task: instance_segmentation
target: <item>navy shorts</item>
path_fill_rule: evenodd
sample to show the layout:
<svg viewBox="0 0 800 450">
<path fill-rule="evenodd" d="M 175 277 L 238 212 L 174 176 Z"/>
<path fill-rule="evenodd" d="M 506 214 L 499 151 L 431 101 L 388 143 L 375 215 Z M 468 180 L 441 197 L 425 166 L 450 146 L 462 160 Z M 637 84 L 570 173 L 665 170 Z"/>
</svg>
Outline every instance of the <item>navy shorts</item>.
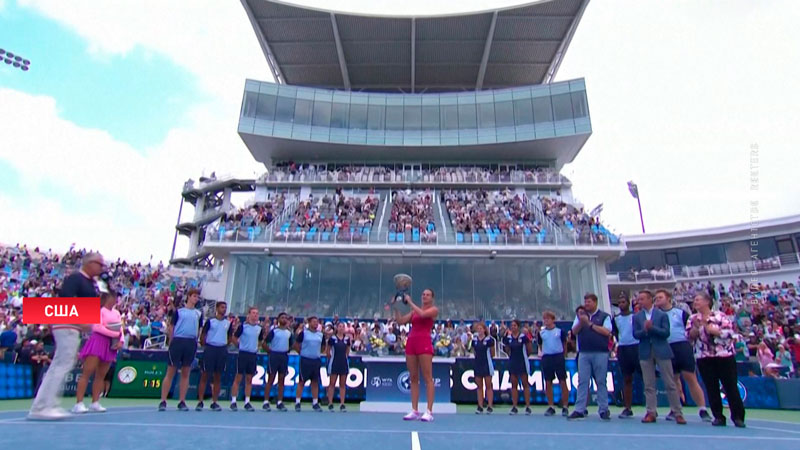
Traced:
<svg viewBox="0 0 800 450">
<path fill-rule="evenodd" d="M 221 373 L 225 371 L 228 356 L 227 353 L 227 347 L 223 346 L 214 346 L 209 344 L 204 347 L 202 367 L 203 372 L 212 373 Z"/>
<path fill-rule="evenodd" d="M 567 378 L 565 358 L 563 353 L 557 353 L 559 354 L 542 355 L 541 364 L 544 381 L 551 381 L 557 378 L 560 380 Z"/>
<path fill-rule="evenodd" d="M 237 374 L 252 375 L 256 374 L 257 358 L 257 354 L 240 350 L 237 361 Z"/>
<path fill-rule="evenodd" d="M 321 363 L 320 359 L 317 359 L 301 357 L 300 360 L 300 378 L 301 382 L 309 381 L 314 382 L 318 382 L 320 379 L 320 373 Z"/>
<path fill-rule="evenodd" d="M 169 356 L 169 366 L 180 368 L 185 367 L 191 367 L 196 355 L 197 345 L 196 339 L 190 338 L 185 338 L 177 337 L 172 340 L 169 346 L 168 352 Z"/>
<path fill-rule="evenodd" d="M 618 364 L 623 376 L 632 375 L 637 373 L 641 373 L 641 368 L 639 358 L 639 344 L 634 344 L 635 345 L 618 346 L 617 353 Z"/>
<path fill-rule="evenodd" d="M 328 369 L 329 375 L 349 375 L 349 369 L 347 357 L 341 356 L 339 357 L 332 357 L 328 364 Z"/>
<path fill-rule="evenodd" d="M 269 374 L 279 374 L 284 375 L 288 374 L 288 353 L 283 353 L 273 352 L 268 355 Z"/>
<path fill-rule="evenodd" d="M 695 372 L 696 365 L 692 345 L 687 341 L 683 341 L 670 344 L 673 354 L 672 364 L 674 373 L 687 372 Z"/>
</svg>

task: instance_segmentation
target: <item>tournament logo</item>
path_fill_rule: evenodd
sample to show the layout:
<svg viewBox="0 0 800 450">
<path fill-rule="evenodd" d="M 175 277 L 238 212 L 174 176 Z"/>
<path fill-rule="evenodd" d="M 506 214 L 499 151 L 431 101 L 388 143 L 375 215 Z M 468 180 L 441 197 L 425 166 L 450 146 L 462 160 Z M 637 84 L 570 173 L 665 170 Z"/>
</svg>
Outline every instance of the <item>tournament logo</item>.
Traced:
<svg viewBox="0 0 800 450">
<path fill-rule="evenodd" d="M 747 397 L 747 390 L 741 381 L 737 381 L 737 385 L 741 399 L 743 404 Z M 723 405 L 728 407 L 728 402 L 724 391 L 720 382 L 720 393 Z"/>
<path fill-rule="evenodd" d="M 381 387 L 381 378 L 376 376 L 377 377 L 374 377 L 370 383 L 373 387 L 377 387 L 375 388 Z"/>
<path fill-rule="evenodd" d="M 410 375 L 408 371 L 404 371 L 398 375 L 396 384 L 399 391 L 405 394 L 410 394 Z"/>
</svg>

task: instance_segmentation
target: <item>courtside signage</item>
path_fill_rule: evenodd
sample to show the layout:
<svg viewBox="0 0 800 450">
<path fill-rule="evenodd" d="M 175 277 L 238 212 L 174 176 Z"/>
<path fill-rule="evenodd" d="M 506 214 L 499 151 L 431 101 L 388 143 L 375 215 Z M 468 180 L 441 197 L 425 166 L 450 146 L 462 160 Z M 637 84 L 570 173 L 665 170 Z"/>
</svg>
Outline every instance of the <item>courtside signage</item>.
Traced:
<svg viewBox="0 0 800 450">
<path fill-rule="evenodd" d="M 100 322 L 100 301 L 98 297 L 75 297 L 71 298 L 65 297 L 29 297 L 23 299 L 23 323 L 28 324 L 95 324 Z"/>
</svg>

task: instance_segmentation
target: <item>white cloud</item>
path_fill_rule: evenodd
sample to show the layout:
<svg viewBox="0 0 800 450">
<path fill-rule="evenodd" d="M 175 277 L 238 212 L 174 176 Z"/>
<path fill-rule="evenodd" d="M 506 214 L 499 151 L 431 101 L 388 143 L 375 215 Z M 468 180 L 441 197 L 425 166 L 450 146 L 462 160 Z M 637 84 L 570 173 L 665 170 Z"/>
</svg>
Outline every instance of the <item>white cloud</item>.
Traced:
<svg viewBox="0 0 800 450">
<path fill-rule="evenodd" d="M 19 172 L 26 194 L 14 197 L 8 192 L 0 192 L 0 205 L 6 217 L 16 219 L 0 221 L 0 236 L 6 239 L 65 250 L 73 241 L 83 246 L 101 249 L 110 255 L 146 260 L 153 253 L 157 259 L 168 260 L 183 182 L 190 177 L 196 178 L 203 170 L 250 175 L 261 170 L 243 146 L 235 131 L 238 118 L 235 114 L 213 114 L 206 105 L 199 105 L 190 116 L 190 126 L 171 130 L 164 142 L 143 152 L 113 138 L 106 131 L 82 128 L 58 116 L 57 104 L 53 98 L 33 95 L 0 88 L 0 119 L 6 128 L 15 132 L 4 135 L 0 158 Z M 56 188 L 68 200 L 61 202 L 49 189 Z"/>
</svg>

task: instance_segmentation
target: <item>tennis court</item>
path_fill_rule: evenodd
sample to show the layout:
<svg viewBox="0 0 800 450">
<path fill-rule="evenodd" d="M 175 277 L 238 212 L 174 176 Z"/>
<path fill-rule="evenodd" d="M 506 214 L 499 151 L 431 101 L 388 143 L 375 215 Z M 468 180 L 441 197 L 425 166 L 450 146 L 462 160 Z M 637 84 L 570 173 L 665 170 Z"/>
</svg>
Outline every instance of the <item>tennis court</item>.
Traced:
<svg viewBox="0 0 800 450">
<path fill-rule="evenodd" d="M 663 420 L 654 425 L 642 425 L 638 419 L 603 422 L 595 414 L 583 421 L 569 422 L 562 417 L 543 417 L 539 407 L 532 416 L 508 416 L 505 408 L 490 416 L 464 413 L 437 416 L 434 423 L 403 422 L 398 414 L 312 412 L 306 403 L 304 412 L 211 412 L 177 412 L 172 403 L 169 411 L 157 412 L 155 406 L 116 407 L 103 414 L 88 414 L 60 422 L 33 422 L 25 420 L 23 411 L 0 412 L 0 448 L 20 448 L 26 447 L 60 449 L 95 448 L 139 448 L 157 443 L 178 450 L 200 448 L 258 445 L 265 449 L 286 446 L 298 448 L 329 448 L 336 445 L 360 448 L 379 446 L 380 450 L 457 448 L 462 449 L 510 448 L 534 445 L 538 448 L 592 447 L 598 450 L 610 450 L 625 446 L 647 446 L 648 450 L 670 449 L 701 450 L 724 441 L 728 450 L 751 449 L 762 441 L 772 449 L 797 449 L 800 444 L 800 423 L 749 418 L 747 429 L 712 427 L 695 416 L 687 417 L 689 424 L 683 427 Z"/>
</svg>

